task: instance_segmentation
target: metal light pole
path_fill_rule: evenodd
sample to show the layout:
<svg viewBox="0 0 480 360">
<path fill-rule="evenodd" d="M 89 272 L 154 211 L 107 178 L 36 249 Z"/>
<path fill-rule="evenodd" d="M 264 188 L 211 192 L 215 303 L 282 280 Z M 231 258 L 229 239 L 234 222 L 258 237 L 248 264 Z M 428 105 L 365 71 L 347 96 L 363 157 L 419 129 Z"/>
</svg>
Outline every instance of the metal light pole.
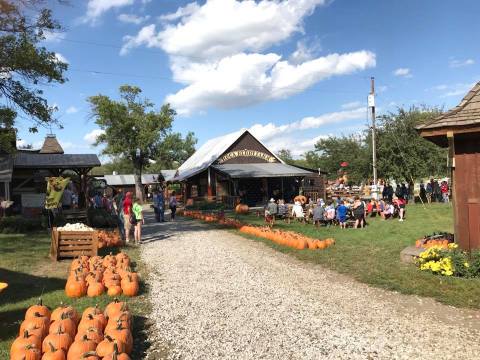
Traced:
<svg viewBox="0 0 480 360">
<path fill-rule="evenodd" d="M 370 93 L 368 97 L 368 107 L 371 108 L 372 128 L 372 154 L 373 176 L 373 183 L 372 194 L 376 198 L 377 186 L 377 168 L 376 145 L 376 127 L 375 123 L 376 119 L 375 112 L 375 86 L 374 81 L 375 81 L 374 77 L 371 77 L 371 88 Z"/>
</svg>

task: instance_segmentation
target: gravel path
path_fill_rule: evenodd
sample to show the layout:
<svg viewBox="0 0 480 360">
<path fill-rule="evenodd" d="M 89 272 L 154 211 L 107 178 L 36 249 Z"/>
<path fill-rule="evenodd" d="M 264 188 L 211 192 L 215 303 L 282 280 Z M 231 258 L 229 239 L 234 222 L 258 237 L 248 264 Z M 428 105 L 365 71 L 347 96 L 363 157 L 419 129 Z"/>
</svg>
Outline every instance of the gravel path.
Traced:
<svg viewBox="0 0 480 360">
<path fill-rule="evenodd" d="M 161 225 L 157 236 L 150 230 L 149 242 L 142 247 L 142 257 L 151 270 L 148 282 L 153 310 L 151 317 L 155 324 L 150 335 L 151 345 L 149 359 L 171 358 L 177 359 L 480 359 L 480 312 L 454 309 L 427 299 L 403 295 L 369 287 L 319 266 L 301 262 L 290 256 L 279 253 L 261 243 L 249 240 L 223 230 L 215 230 L 190 221 L 180 221 L 174 224 Z"/>
</svg>

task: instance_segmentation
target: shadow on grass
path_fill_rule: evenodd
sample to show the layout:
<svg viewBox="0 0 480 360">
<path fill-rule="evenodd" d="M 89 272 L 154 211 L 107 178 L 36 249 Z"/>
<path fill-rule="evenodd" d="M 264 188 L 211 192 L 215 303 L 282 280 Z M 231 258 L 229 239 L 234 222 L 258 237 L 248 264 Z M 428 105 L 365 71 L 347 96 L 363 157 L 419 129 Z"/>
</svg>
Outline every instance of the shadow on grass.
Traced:
<svg viewBox="0 0 480 360">
<path fill-rule="evenodd" d="M 0 279 L 8 283 L 9 287 L 0 295 L 0 306 L 6 304 L 15 304 L 31 298 L 40 297 L 45 294 L 65 288 L 65 280 L 63 279 L 48 277 L 41 277 L 24 273 L 11 271 L 0 267 Z M 19 320 L 24 318 L 25 309 L 17 309 L 0 312 L 0 340 L 9 339 L 17 335 L 19 325 Z"/>
</svg>

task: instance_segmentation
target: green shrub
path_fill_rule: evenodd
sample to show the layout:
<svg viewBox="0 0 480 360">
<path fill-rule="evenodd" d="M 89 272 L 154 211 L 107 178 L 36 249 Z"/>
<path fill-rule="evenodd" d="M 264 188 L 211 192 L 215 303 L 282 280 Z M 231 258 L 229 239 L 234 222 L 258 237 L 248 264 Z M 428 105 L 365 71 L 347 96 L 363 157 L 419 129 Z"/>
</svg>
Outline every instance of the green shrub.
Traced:
<svg viewBox="0 0 480 360">
<path fill-rule="evenodd" d="M 108 228 L 117 227 L 118 223 L 117 217 L 108 212 L 104 209 L 100 209 L 90 208 L 87 212 L 88 221 L 88 225 L 95 228 Z"/>
<path fill-rule="evenodd" d="M 9 216 L 7 217 L 0 218 L 0 232 L 5 233 L 22 233 L 41 230 L 45 228 L 42 225 L 43 221 L 43 217 L 30 218 L 26 218 L 22 216 Z"/>
<path fill-rule="evenodd" d="M 225 204 L 221 203 L 202 201 L 198 201 L 200 202 L 196 202 L 192 205 L 184 207 L 188 210 L 201 210 L 205 211 L 220 210 L 225 210 Z"/>
</svg>

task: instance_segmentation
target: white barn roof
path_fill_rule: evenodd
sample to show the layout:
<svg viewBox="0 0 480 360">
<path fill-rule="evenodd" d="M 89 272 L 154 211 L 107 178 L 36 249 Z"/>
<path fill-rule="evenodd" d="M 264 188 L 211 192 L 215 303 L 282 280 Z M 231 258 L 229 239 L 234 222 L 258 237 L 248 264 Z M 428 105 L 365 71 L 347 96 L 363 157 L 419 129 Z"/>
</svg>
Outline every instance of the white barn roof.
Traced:
<svg viewBox="0 0 480 360">
<path fill-rule="evenodd" d="M 177 176 L 173 179 L 179 181 L 192 176 L 204 170 L 214 163 L 219 157 L 245 133 L 249 133 L 253 136 L 248 130 L 243 129 L 220 137 L 210 139 L 204 144 L 189 158 L 179 167 Z M 282 163 L 284 162 L 272 152 L 273 155 Z M 255 139 L 261 143 L 256 137 Z M 262 145 L 267 148 L 263 143 Z"/>
<path fill-rule="evenodd" d="M 113 186 L 121 186 L 134 185 L 135 183 L 134 174 L 125 174 L 123 175 L 105 175 L 102 177 L 96 177 L 99 179 L 104 179 L 108 185 Z M 142 174 L 141 179 L 143 185 L 158 183 L 158 174 Z M 165 179 L 165 181 L 170 181 L 174 176 L 176 172 L 175 170 L 162 170 L 161 172 Z"/>
</svg>

